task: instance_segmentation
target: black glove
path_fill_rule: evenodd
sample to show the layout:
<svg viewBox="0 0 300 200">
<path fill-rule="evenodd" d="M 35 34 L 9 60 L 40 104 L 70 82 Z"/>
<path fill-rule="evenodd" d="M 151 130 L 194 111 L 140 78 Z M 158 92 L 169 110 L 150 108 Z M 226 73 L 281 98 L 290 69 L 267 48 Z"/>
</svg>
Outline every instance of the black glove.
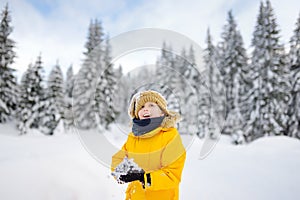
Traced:
<svg viewBox="0 0 300 200">
<path fill-rule="evenodd" d="M 144 172 L 129 172 L 125 175 L 122 175 L 118 178 L 122 181 L 126 183 L 138 180 L 142 183 L 144 183 Z"/>
</svg>

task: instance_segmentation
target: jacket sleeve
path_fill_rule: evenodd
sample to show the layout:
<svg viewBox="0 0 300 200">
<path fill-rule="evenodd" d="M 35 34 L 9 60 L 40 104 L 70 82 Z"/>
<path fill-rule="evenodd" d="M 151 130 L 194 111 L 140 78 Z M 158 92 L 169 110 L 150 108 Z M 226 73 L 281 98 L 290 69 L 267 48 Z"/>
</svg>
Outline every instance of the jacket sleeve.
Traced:
<svg viewBox="0 0 300 200">
<path fill-rule="evenodd" d="M 121 150 L 120 150 L 112 156 L 111 169 L 111 171 L 114 171 L 116 167 L 120 164 L 127 155 L 126 144 L 126 143 L 122 146 Z"/>
<path fill-rule="evenodd" d="M 149 181 L 146 175 L 145 177 L 146 187 L 153 190 L 158 190 L 169 189 L 178 187 L 181 180 L 181 176 L 185 161 L 186 157 L 186 154 L 185 149 L 182 143 L 181 138 L 177 131 L 174 137 L 169 141 L 168 142 L 162 152 L 161 157 L 161 169 L 154 171 L 149 173 L 151 181 L 150 182 L 151 184 L 148 183 Z"/>
</svg>

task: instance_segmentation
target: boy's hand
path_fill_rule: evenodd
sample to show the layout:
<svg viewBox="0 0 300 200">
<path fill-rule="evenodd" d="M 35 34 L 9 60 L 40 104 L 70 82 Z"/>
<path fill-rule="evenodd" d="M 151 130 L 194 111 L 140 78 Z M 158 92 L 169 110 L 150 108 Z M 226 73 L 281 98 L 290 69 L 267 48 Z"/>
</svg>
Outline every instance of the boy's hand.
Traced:
<svg viewBox="0 0 300 200">
<path fill-rule="evenodd" d="M 122 181 L 126 183 L 138 180 L 142 183 L 144 183 L 144 172 L 129 172 L 125 175 L 122 175 L 118 178 Z"/>
</svg>

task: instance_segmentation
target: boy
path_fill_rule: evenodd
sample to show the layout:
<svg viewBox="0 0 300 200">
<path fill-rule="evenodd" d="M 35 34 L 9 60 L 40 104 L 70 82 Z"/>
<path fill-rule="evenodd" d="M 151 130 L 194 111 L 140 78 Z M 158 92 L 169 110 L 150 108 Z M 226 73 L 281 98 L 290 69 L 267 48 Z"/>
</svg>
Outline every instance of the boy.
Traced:
<svg viewBox="0 0 300 200">
<path fill-rule="evenodd" d="M 179 200 L 179 184 L 181 180 L 181 174 L 184 166 L 186 155 L 185 149 L 182 143 L 180 135 L 175 127 L 180 118 L 179 114 L 173 111 L 167 110 L 167 102 L 161 94 L 152 90 L 139 93 L 132 98 L 129 108 L 129 114 L 132 119 L 132 131 L 128 136 L 127 140 L 120 151 L 115 154 L 112 158 L 112 163 L 111 168 L 114 171 L 124 158 L 132 159 L 143 170 L 135 171 L 130 171 L 118 177 L 120 182 L 130 183 L 126 191 L 126 200 L 156 200 L 160 199 L 167 200 Z"/>
</svg>

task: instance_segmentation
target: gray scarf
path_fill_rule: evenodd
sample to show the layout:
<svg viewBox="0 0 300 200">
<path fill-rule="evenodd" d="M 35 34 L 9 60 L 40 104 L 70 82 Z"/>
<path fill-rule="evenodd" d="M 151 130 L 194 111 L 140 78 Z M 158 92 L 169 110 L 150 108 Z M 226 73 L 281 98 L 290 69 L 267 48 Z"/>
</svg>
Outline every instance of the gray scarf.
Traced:
<svg viewBox="0 0 300 200">
<path fill-rule="evenodd" d="M 160 117 L 152 118 L 149 118 L 140 120 L 135 118 L 134 117 L 133 122 L 132 131 L 135 136 L 139 136 L 144 135 L 144 134 L 149 132 L 159 127 L 161 124 L 164 118 L 164 116 Z"/>
</svg>

